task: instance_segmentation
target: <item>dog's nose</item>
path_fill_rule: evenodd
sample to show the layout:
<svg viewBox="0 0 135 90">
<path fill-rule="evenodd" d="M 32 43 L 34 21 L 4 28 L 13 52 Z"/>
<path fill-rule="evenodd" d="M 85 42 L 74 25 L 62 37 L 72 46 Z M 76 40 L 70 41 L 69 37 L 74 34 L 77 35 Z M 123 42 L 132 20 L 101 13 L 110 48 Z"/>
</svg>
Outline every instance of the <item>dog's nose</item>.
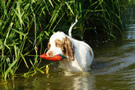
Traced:
<svg viewBox="0 0 135 90">
<path fill-rule="evenodd" d="M 53 56 L 53 52 L 51 51 L 50 51 L 47 53 L 49 57 Z"/>
</svg>

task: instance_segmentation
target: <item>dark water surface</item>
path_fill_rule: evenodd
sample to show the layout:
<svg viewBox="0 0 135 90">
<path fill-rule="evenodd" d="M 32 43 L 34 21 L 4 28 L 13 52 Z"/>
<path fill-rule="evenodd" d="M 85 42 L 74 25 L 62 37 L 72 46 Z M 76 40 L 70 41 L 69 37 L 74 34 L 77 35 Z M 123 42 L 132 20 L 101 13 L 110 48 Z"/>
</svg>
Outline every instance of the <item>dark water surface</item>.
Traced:
<svg viewBox="0 0 135 90">
<path fill-rule="evenodd" d="M 28 78 L 15 78 L 14 82 L 12 81 L 10 81 L 6 84 L 0 84 L 0 90 L 135 90 L 135 40 L 131 39 L 133 40 L 129 40 L 110 42 L 105 44 L 98 47 L 94 49 L 95 54 L 95 58 L 93 63 L 92 65 L 92 69 L 89 73 L 89 75 L 82 75 L 65 76 L 56 70 L 57 71 L 54 71 L 50 72 L 50 76 L 48 79 L 45 74 L 38 74 L 32 77 Z"/>
</svg>

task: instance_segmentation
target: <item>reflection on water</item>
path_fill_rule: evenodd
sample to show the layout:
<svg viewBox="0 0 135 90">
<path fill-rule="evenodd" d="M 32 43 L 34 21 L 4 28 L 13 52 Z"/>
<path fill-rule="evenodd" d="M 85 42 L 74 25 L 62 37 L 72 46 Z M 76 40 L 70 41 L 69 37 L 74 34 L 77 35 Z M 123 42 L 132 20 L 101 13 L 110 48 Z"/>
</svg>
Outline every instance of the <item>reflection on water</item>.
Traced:
<svg viewBox="0 0 135 90">
<path fill-rule="evenodd" d="M 8 83 L 8 85 L 2 86 L 1 84 L 0 89 L 1 90 L 6 90 L 4 89 L 11 90 L 9 89 L 13 90 L 11 89 L 20 90 L 58 90 L 56 89 L 61 90 L 86 90 L 90 89 L 91 90 L 96 90 L 94 89 L 95 85 L 94 87 L 95 84 L 94 83 L 95 79 L 94 81 L 94 77 L 91 73 L 91 75 L 77 76 L 79 75 L 75 76 L 68 76 L 70 77 L 66 76 L 56 75 L 57 76 L 53 75 L 55 76 L 52 75 L 49 79 L 48 77 L 47 79 L 45 75 L 40 75 L 33 77 L 29 79 L 19 78 L 18 80 L 16 79 L 13 84 L 13 82 Z"/>
<path fill-rule="evenodd" d="M 130 25 L 126 25 L 127 31 L 125 31 L 125 38 L 128 39 L 135 39 L 135 24 L 128 24 Z"/>
<path fill-rule="evenodd" d="M 96 84 L 96 85 L 100 85 L 95 88 L 101 89 L 105 89 L 106 90 L 110 89 L 117 90 L 133 90 L 135 89 L 134 85 L 135 83 L 134 79 L 135 81 L 135 54 L 134 56 L 135 50 L 135 44 L 134 40 L 132 41 L 114 42 L 115 43 L 108 44 L 100 49 L 101 50 L 96 50 L 96 54 L 98 55 L 95 59 L 95 64 L 94 62 L 93 69 L 95 69 L 90 72 L 93 72 L 95 74 L 97 83 Z M 103 82 L 105 83 L 102 83 Z"/>
<path fill-rule="evenodd" d="M 135 39 L 135 11 L 134 13 L 135 9 L 135 5 L 132 6 L 127 9 L 128 16 L 124 15 L 126 17 L 124 18 L 123 19 L 123 20 L 125 24 L 125 30 L 126 28 L 125 37 L 127 39 Z M 131 4 L 133 4 L 132 2 Z M 133 0 L 131 0 L 131 1 L 132 1 Z"/>
</svg>

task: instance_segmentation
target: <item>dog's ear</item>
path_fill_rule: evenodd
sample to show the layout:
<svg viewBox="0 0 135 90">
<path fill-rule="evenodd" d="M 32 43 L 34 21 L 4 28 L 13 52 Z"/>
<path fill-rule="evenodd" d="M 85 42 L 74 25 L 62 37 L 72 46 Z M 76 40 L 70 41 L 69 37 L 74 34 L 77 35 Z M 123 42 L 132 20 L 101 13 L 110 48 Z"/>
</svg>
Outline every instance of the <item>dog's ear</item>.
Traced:
<svg viewBox="0 0 135 90">
<path fill-rule="evenodd" d="M 73 47 L 72 42 L 68 37 L 65 37 L 64 40 L 64 53 L 69 59 L 73 61 L 74 59 L 74 54 L 75 52 Z"/>
</svg>

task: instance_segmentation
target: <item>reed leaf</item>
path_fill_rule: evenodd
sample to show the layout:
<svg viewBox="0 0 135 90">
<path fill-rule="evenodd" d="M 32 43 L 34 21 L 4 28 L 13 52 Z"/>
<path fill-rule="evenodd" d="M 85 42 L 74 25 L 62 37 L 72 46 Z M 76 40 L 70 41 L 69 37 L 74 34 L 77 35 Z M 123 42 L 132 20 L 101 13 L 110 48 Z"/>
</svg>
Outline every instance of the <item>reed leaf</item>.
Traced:
<svg viewBox="0 0 135 90">
<path fill-rule="evenodd" d="M 6 37 L 4 41 L 4 46 L 7 47 L 10 52 L 11 52 L 11 50 L 9 46 L 7 44 L 7 40 L 9 36 L 11 29 L 13 25 L 12 21 L 9 26 L 8 31 L 6 35 Z"/>
<path fill-rule="evenodd" d="M 64 3 L 68 6 L 67 7 L 74 16 L 74 13 L 70 5 L 68 4 L 71 2 L 66 2 Z"/>
</svg>

